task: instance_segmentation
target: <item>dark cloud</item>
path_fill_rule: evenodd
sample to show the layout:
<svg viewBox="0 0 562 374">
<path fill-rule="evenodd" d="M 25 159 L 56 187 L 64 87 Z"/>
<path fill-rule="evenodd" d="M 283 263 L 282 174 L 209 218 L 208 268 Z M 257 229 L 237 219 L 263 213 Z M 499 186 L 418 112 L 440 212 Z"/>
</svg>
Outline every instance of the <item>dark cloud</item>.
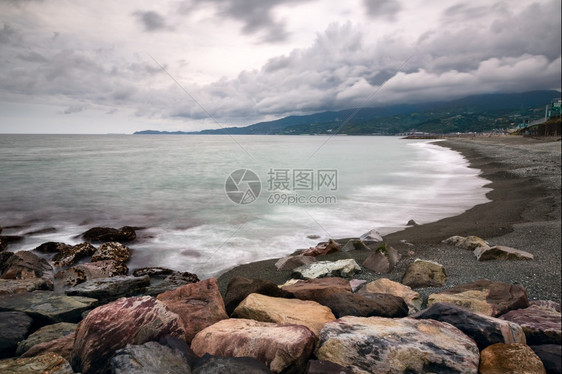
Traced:
<svg viewBox="0 0 562 374">
<path fill-rule="evenodd" d="M 402 8 L 401 4 L 396 0 L 363 0 L 365 6 L 367 10 L 368 15 L 374 18 L 394 20 L 396 16 Z"/>
<path fill-rule="evenodd" d="M 166 30 L 171 29 L 166 23 L 166 21 L 164 17 L 158 13 L 154 11 L 138 11 L 133 14 L 136 17 L 137 21 L 141 23 L 144 28 L 145 32 L 152 32 Z"/>
<path fill-rule="evenodd" d="M 2 29 L 0 29 L 0 44 L 7 44 L 11 42 L 13 42 L 19 39 L 19 35 L 16 31 L 10 24 L 4 23 Z"/>
</svg>

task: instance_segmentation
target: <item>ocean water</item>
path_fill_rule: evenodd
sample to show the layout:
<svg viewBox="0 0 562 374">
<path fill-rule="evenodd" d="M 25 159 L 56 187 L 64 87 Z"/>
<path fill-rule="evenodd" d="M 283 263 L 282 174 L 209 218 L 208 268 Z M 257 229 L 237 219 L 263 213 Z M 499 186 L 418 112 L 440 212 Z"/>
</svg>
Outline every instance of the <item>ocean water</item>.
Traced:
<svg viewBox="0 0 562 374">
<path fill-rule="evenodd" d="M 143 227 L 137 232 L 138 240 L 130 245 L 134 252 L 130 267 L 159 266 L 196 273 L 202 278 L 215 276 L 239 264 L 287 255 L 300 248 L 306 248 L 328 238 L 356 237 L 374 228 L 383 234 L 403 229 L 410 218 L 421 224 L 460 214 L 475 205 L 486 202 L 487 184 L 460 154 L 425 140 L 405 140 L 394 137 L 302 136 L 256 136 L 60 135 L 0 135 L 0 227 L 5 227 L 3 235 L 16 235 L 53 227 L 53 232 L 26 236 L 23 242 L 10 246 L 9 250 L 30 250 L 47 241 L 59 241 L 73 244 L 81 242 L 76 236 L 94 226 L 120 227 L 125 225 Z"/>
</svg>

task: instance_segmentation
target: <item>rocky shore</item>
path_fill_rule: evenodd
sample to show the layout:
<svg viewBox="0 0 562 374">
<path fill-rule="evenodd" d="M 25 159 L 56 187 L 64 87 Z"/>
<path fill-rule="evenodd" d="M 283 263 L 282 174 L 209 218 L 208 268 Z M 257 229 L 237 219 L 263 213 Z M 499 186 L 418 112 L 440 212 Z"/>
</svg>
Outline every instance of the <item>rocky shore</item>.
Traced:
<svg viewBox="0 0 562 374">
<path fill-rule="evenodd" d="M 357 238 L 326 238 L 315 247 L 301 250 L 288 249 L 287 257 L 243 265 L 230 270 L 217 279 L 200 280 L 195 274 L 160 268 L 128 269 L 136 237 L 134 227 L 94 228 L 82 233 L 83 244 L 47 243 L 27 251 L 9 252 L 9 246 L 19 238 L 0 234 L 0 373 L 425 373 L 561 373 L 561 328 L 560 295 L 561 290 L 560 139 L 504 137 L 449 138 L 438 144 L 460 151 L 491 183 L 490 202 L 475 207 L 461 215 L 425 225 L 410 222 L 408 229 L 382 237 L 374 229 Z"/>
</svg>

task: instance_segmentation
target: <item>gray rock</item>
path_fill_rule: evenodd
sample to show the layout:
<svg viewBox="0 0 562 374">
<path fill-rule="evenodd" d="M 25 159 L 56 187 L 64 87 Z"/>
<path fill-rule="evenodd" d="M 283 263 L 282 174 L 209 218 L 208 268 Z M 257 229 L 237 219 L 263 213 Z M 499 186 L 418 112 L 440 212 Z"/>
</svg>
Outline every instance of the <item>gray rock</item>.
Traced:
<svg viewBox="0 0 562 374">
<path fill-rule="evenodd" d="M 222 357 L 205 354 L 195 364 L 192 371 L 192 374 L 238 374 L 242 373 L 247 374 L 268 374 L 272 373 L 265 364 L 252 357 Z"/>
<path fill-rule="evenodd" d="M 535 353 L 541 360 L 546 370 L 547 374 L 558 374 L 562 373 L 562 346 L 553 344 L 545 344 L 543 345 L 532 345 L 531 348 Z"/>
<path fill-rule="evenodd" d="M 326 277 L 349 277 L 361 270 L 361 267 L 352 259 L 344 259 L 336 261 L 321 261 L 293 269 L 293 277 L 303 279 L 312 279 Z"/>
<path fill-rule="evenodd" d="M 370 249 L 362 240 L 358 239 L 351 239 L 347 241 L 347 243 L 340 249 L 344 252 L 348 252 L 354 250 L 370 250 Z"/>
<path fill-rule="evenodd" d="M 332 362 L 324 360 L 310 360 L 308 363 L 306 374 L 353 374 L 353 371 L 350 369 Z"/>
<path fill-rule="evenodd" d="M 14 357 L 18 343 L 26 338 L 30 331 L 33 320 L 24 313 L 18 312 L 0 312 L 0 358 Z"/>
<path fill-rule="evenodd" d="M 86 241 L 95 243 L 114 242 L 125 243 L 130 242 L 136 239 L 136 235 L 135 228 L 127 226 L 125 226 L 119 229 L 103 227 L 95 227 L 88 230 L 79 236 L 86 240 Z"/>
<path fill-rule="evenodd" d="M 301 266 L 306 265 L 313 263 L 317 261 L 315 257 L 311 256 L 297 255 L 299 256 L 291 256 L 280 258 L 275 264 L 278 271 L 291 270 Z"/>
<path fill-rule="evenodd" d="M 64 292 L 69 296 L 80 296 L 98 299 L 100 303 L 106 303 L 117 299 L 121 297 L 128 297 L 143 294 L 146 288 L 150 283 L 150 277 L 146 275 L 142 277 L 128 276 L 120 276 L 105 278 L 94 279 L 90 280 L 68 289 Z"/>
<path fill-rule="evenodd" d="M 75 323 L 80 321 L 82 312 L 92 308 L 95 303 L 97 303 L 97 299 L 74 296 L 74 297 L 57 294 L 50 291 L 37 291 L 30 293 L 23 293 L 5 296 L 0 298 L 0 311 L 14 311 L 23 312 L 32 317 L 34 321 L 40 325 L 44 325 L 62 322 L 71 322 Z"/>
<path fill-rule="evenodd" d="M 23 354 L 35 345 L 43 343 L 52 341 L 72 333 L 75 331 L 77 324 L 71 323 L 62 322 L 54 324 L 45 326 L 36 331 L 30 335 L 24 340 L 19 342 L 17 347 L 16 354 L 19 356 Z"/>
<path fill-rule="evenodd" d="M 150 276 L 150 284 L 146 289 L 144 293 L 146 295 L 155 296 L 166 291 L 173 290 L 186 284 L 196 283 L 200 281 L 197 275 L 189 272 L 182 272 L 160 267 L 149 267 L 147 268 L 140 268 L 133 271 L 133 275 L 138 277 L 146 275 Z"/>
<path fill-rule="evenodd" d="M 133 345 L 129 344 L 124 348 L 117 351 L 110 361 L 111 369 L 113 374 L 135 374 L 156 373 L 179 374 L 190 374 L 191 370 L 185 358 L 180 351 L 171 348 L 152 341 L 139 345 Z"/>
<path fill-rule="evenodd" d="M 62 357 L 53 353 L 46 353 L 48 354 L 27 358 L 9 359 L 0 361 L 0 372 L 8 374 L 68 374 L 72 374 L 74 373 L 69 363 Z"/>
<path fill-rule="evenodd" d="M 50 279 L 36 278 L 35 279 L 19 280 L 12 280 L 0 279 L 0 295 L 9 295 L 19 293 L 27 292 L 31 292 L 37 290 L 53 290 L 53 283 Z"/>
<path fill-rule="evenodd" d="M 364 242 L 370 242 L 368 243 L 375 242 L 383 242 L 383 238 L 379 232 L 375 229 L 373 229 L 368 232 L 362 235 L 361 235 L 359 239 Z"/>
<path fill-rule="evenodd" d="M 478 247 L 473 251 L 478 261 L 499 260 L 534 260 L 534 257 L 531 253 L 520 250 L 514 248 L 503 246 L 494 246 L 492 247 Z"/>
</svg>

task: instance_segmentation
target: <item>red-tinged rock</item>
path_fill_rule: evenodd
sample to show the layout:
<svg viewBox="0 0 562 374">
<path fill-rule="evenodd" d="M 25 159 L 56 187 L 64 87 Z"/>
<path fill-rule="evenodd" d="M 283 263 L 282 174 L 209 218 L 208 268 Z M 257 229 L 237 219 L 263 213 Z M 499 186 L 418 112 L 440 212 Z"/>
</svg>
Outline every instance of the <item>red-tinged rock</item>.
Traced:
<svg viewBox="0 0 562 374">
<path fill-rule="evenodd" d="M 214 277 L 206 280 L 191 284 L 188 284 L 171 291 L 167 291 L 157 296 L 158 300 L 165 304 L 168 308 L 179 316 L 185 330 L 185 340 L 189 343 L 198 332 L 211 325 L 228 317 L 218 286 L 217 280 Z"/>
<path fill-rule="evenodd" d="M 250 279 L 236 276 L 229 281 L 225 294 L 224 301 L 227 314 L 230 315 L 239 304 L 250 294 L 255 293 L 273 297 L 294 298 L 293 294 L 279 287 L 274 283 L 270 281 L 261 279 Z"/>
<path fill-rule="evenodd" d="M 313 332 L 305 326 L 299 325 L 284 325 L 273 323 L 242 319 L 227 319 L 219 322 L 199 332 L 193 340 L 191 346 L 196 355 L 202 356 L 206 353 L 217 356 L 238 357 L 252 357 L 266 364 L 270 370 L 276 373 L 297 373 L 304 372 L 308 360 L 316 343 L 316 338 Z"/>
<path fill-rule="evenodd" d="M 540 359 L 529 346 L 519 343 L 509 344 L 497 343 L 488 347 L 481 351 L 479 370 L 479 374 L 498 374 L 502 373 L 519 374 L 547 374 L 542 362 Z"/>
<path fill-rule="evenodd" d="M 91 311 L 77 327 L 71 358 L 71 363 L 74 370 L 83 374 L 104 373 L 109 370 L 109 360 L 116 350 L 124 347 L 128 344 L 134 344 L 139 345 L 149 341 L 157 341 L 168 334 L 175 337 L 183 337 L 185 333 L 181 321 L 177 315 L 171 311 L 161 302 L 149 296 L 124 298 L 99 307 Z"/>
<path fill-rule="evenodd" d="M 320 243 L 315 247 L 311 247 L 300 254 L 303 256 L 310 256 L 315 257 L 332 253 L 340 251 L 340 246 L 334 241 L 331 238 L 328 242 L 324 242 Z"/>
<path fill-rule="evenodd" d="M 315 301 L 321 298 L 330 296 L 334 294 L 342 292 L 351 293 L 352 291 L 350 284 L 346 279 L 337 277 L 330 277 L 328 278 L 322 278 L 306 280 L 301 280 L 291 285 L 285 286 L 284 285 L 283 290 L 290 292 L 297 298 L 303 300 L 311 300 Z"/>
<path fill-rule="evenodd" d="M 521 309 L 510 311 L 499 318 L 516 323 L 522 327 L 527 339 L 527 345 L 557 344 L 562 344 L 561 334 L 562 326 L 562 318 L 560 310 L 560 304 L 552 301 L 541 300 L 543 301 L 532 301 L 528 308 Z"/>
<path fill-rule="evenodd" d="M 65 360 L 70 361 L 72 351 L 74 346 L 75 332 L 57 339 L 47 342 L 45 342 L 35 345 L 27 351 L 21 356 L 23 358 L 36 356 L 45 354 L 50 352 L 55 353 L 63 357 Z"/>
</svg>

